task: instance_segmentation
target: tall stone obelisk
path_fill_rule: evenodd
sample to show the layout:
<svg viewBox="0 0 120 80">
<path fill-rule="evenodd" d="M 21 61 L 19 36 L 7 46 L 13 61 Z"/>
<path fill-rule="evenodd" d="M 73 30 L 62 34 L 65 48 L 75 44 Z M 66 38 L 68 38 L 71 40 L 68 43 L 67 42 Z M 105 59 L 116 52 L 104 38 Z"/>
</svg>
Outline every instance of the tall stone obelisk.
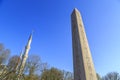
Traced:
<svg viewBox="0 0 120 80">
<path fill-rule="evenodd" d="M 89 47 L 86 35 L 84 28 L 83 21 L 82 23 L 82 18 L 79 11 L 75 8 L 72 13 L 71 15 L 72 29 L 72 38 L 73 54 L 73 63 L 74 67 L 73 65 L 74 69 L 74 80 L 97 80 L 96 73 L 94 68 L 94 64 L 93 63 L 92 58 Z"/>
</svg>

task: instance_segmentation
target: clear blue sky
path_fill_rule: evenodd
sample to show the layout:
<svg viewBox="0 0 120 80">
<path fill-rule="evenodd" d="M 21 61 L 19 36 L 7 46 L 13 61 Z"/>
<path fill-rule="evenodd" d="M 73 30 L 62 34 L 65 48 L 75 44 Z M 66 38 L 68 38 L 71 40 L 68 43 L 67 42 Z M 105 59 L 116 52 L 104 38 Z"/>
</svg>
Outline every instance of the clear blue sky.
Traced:
<svg viewBox="0 0 120 80">
<path fill-rule="evenodd" d="M 95 67 L 96 71 L 97 72 L 101 75 L 104 75 L 109 72 L 114 71 L 120 72 L 120 0 L 0 0 L 0 42 L 5 44 L 4 45 L 11 50 L 12 55 L 17 54 L 21 53 L 20 52 L 24 47 L 28 39 L 30 32 L 31 32 L 33 28 L 35 32 L 33 36 L 33 39 L 30 52 L 29 55 L 33 54 L 40 55 L 43 62 L 47 62 L 52 66 L 70 71 L 73 71 L 72 52 L 71 30 L 71 22 L 70 17 L 72 10 L 76 7 L 80 11 L 83 18 L 84 23 L 89 44 L 94 62 Z"/>
</svg>

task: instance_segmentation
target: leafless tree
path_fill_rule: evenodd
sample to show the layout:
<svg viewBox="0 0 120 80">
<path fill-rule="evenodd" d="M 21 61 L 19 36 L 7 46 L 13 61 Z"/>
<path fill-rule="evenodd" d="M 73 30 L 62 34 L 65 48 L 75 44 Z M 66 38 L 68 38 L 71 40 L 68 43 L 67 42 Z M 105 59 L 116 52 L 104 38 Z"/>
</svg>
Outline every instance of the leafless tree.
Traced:
<svg viewBox="0 0 120 80">
<path fill-rule="evenodd" d="M 105 76 L 101 79 L 103 80 L 120 80 L 120 76 L 119 73 L 115 72 L 111 72 L 109 73 Z"/>
<path fill-rule="evenodd" d="M 20 64 L 20 60 L 21 61 L 19 56 L 15 55 L 16 56 L 12 56 L 9 60 L 8 62 L 8 66 L 7 64 L 9 70 L 16 70 Z"/>
<path fill-rule="evenodd" d="M 63 71 L 63 77 L 64 75 L 63 80 L 73 80 L 73 73 L 63 70 L 62 73 Z"/>
<path fill-rule="evenodd" d="M 33 75 L 36 71 L 40 70 L 40 68 L 41 60 L 39 56 L 35 55 L 30 55 L 32 56 L 29 56 L 28 60 L 27 60 L 25 68 L 25 72 L 29 73 L 29 75 Z"/>
<path fill-rule="evenodd" d="M 5 63 L 8 58 L 10 54 L 10 50 L 9 49 L 5 49 L 4 45 L 1 43 L 0 44 L 0 65 L 4 63 Z"/>
</svg>

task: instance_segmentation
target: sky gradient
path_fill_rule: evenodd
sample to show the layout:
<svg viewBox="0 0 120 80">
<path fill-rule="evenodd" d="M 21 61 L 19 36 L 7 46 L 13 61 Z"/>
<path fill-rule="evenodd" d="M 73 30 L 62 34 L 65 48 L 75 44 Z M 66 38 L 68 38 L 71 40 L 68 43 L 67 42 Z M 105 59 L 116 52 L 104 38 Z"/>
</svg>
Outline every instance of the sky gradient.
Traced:
<svg viewBox="0 0 120 80">
<path fill-rule="evenodd" d="M 5 47 L 10 49 L 12 55 L 19 54 L 26 44 L 29 36 L 29 35 L 33 29 L 34 30 L 33 39 L 31 46 L 30 55 L 34 54 L 40 56 L 43 62 L 47 62 L 50 66 L 52 66 L 56 67 L 60 69 L 64 69 L 68 71 L 72 71 L 73 72 L 72 49 L 72 45 L 71 26 L 71 14 L 73 9 L 76 8 L 80 11 L 82 16 L 88 40 L 92 55 L 96 72 L 100 74 L 102 76 L 109 72 L 114 71 L 116 71 L 120 73 L 120 0 L 90 0 L 92 1 L 86 0 L 0 0 L 0 43 L 4 43 Z"/>
</svg>

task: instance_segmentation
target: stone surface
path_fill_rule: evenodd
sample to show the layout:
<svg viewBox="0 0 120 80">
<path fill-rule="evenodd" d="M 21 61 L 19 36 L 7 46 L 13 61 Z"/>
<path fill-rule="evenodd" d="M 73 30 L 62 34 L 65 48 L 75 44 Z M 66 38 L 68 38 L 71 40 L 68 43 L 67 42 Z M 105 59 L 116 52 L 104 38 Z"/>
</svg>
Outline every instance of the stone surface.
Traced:
<svg viewBox="0 0 120 80">
<path fill-rule="evenodd" d="M 75 8 L 72 13 L 71 15 L 72 29 L 72 38 L 73 54 L 73 63 L 74 67 L 73 65 L 74 69 L 74 80 L 97 80 L 96 73 L 94 68 L 94 64 L 93 63 L 92 58 L 89 47 L 86 35 L 84 28 L 83 21 L 82 23 L 82 18 L 79 11 Z"/>
</svg>

